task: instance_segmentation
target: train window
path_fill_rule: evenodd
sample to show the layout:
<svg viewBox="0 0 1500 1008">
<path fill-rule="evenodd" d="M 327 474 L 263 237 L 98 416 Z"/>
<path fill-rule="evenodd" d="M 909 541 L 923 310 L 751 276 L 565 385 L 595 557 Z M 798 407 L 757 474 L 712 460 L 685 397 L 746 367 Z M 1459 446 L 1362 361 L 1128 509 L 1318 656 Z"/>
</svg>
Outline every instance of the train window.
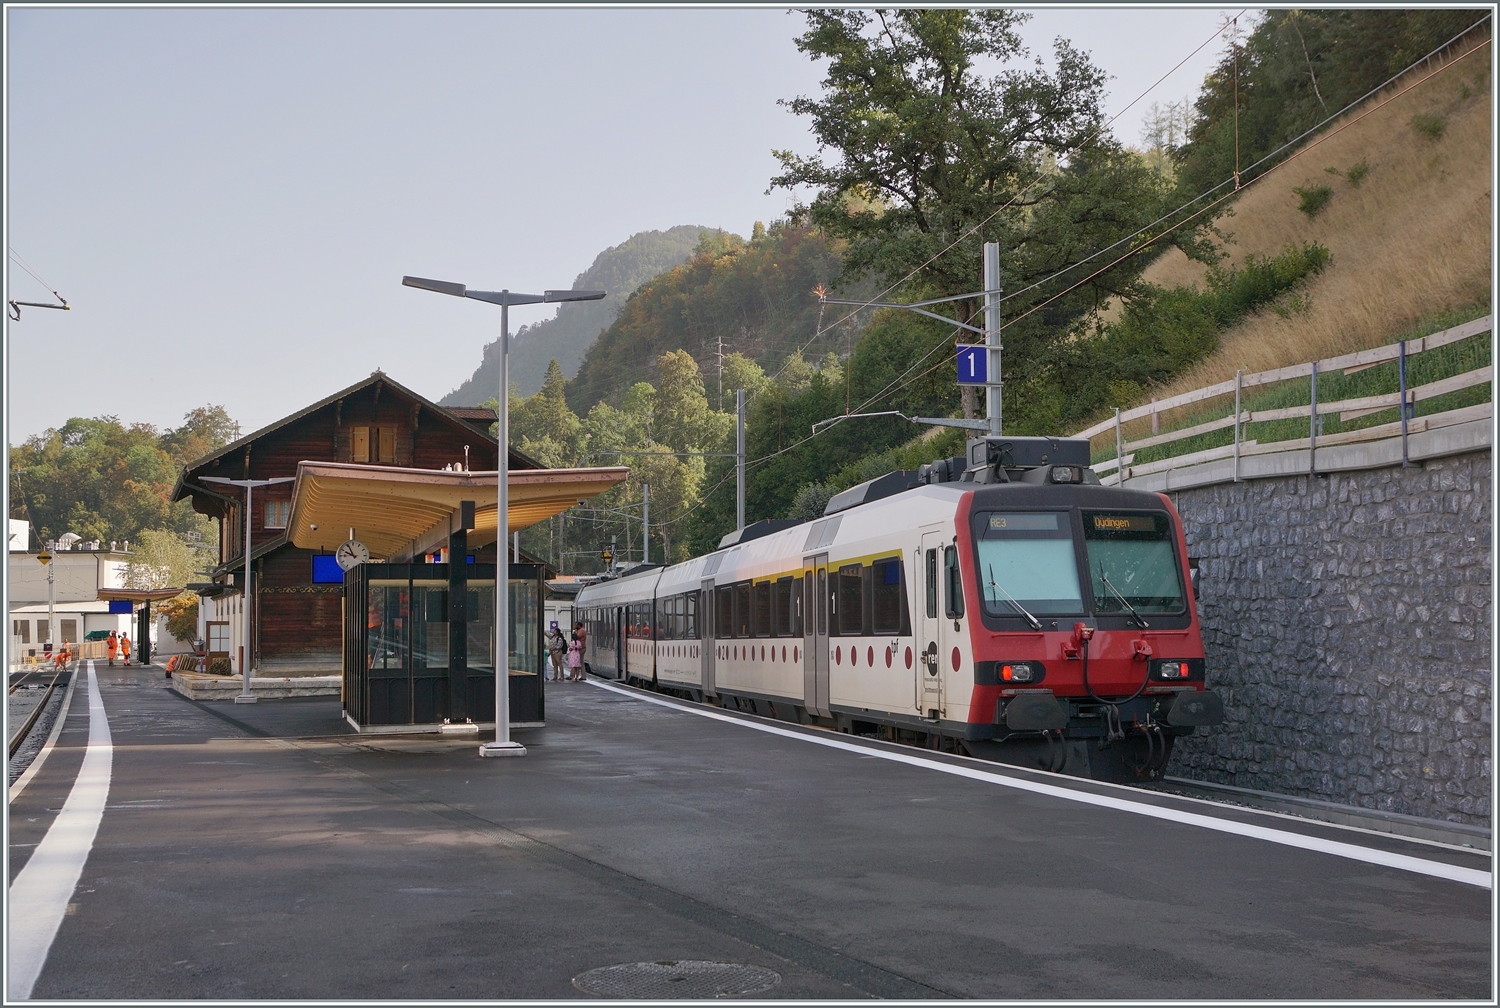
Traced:
<svg viewBox="0 0 1500 1008">
<path fill-rule="evenodd" d="M 1084 611 L 1075 556 L 1072 525 L 1066 512 L 998 512 L 982 517 L 977 546 L 979 564 L 977 573 L 987 614 L 1024 619 L 1023 611 L 1034 616 L 1076 614 Z"/>
<path fill-rule="evenodd" d="M 948 546 L 944 548 L 945 588 L 946 601 L 945 610 L 946 616 L 951 619 L 960 619 L 964 614 L 964 604 L 962 592 L 961 573 L 958 562 L 958 555 L 956 547 Z"/>
<path fill-rule="evenodd" d="M 700 639 L 698 619 L 698 609 L 699 593 L 695 591 L 685 595 L 684 639 L 693 640 Z"/>
<path fill-rule="evenodd" d="M 1085 512 L 1083 516 L 1084 534 L 1095 611 L 1101 613 L 1123 613 L 1132 608 L 1139 612 L 1165 613 L 1182 611 L 1186 604 L 1180 569 L 1172 545 L 1172 530 L 1168 517 L 1162 513 L 1113 513 Z"/>
<path fill-rule="evenodd" d="M 745 638 L 750 636 L 751 584 L 747 581 L 734 585 L 734 609 L 733 636 L 737 638 Z"/>
<path fill-rule="evenodd" d="M 817 633 L 821 635 L 828 635 L 828 609 L 829 593 L 827 589 L 826 569 L 819 568 L 816 577 L 817 583 L 816 587 L 817 605 Z"/>
<path fill-rule="evenodd" d="M 873 633 L 906 635 L 910 630 L 902 573 L 902 563 L 900 558 L 893 557 L 875 561 L 872 567 L 873 619 Z"/>
<path fill-rule="evenodd" d="M 838 617 L 838 633 L 842 636 L 859 636 L 863 630 L 864 590 L 864 567 L 860 564 L 853 564 L 839 567 L 836 609 Z"/>
<path fill-rule="evenodd" d="M 752 603 L 751 632 L 752 636 L 759 637 L 769 636 L 772 632 L 772 583 L 768 580 L 754 584 L 752 588 Z"/>
<path fill-rule="evenodd" d="M 716 591 L 715 626 L 715 636 L 720 639 L 733 637 L 733 611 L 732 586 L 719 586 Z"/>
<path fill-rule="evenodd" d="M 927 618 L 936 618 L 937 614 L 938 590 L 937 560 L 937 550 L 933 548 L 925 551 L 925 606 Z"/>
<path fill-rule="evenodd" d="M 778 579 L 772 586 L 772 611 L 773 619 L 772 634 L 777 637 L 791 637 L 792 611 L 792 593 L 793 577 L 785 576 Z"/>
</svg>

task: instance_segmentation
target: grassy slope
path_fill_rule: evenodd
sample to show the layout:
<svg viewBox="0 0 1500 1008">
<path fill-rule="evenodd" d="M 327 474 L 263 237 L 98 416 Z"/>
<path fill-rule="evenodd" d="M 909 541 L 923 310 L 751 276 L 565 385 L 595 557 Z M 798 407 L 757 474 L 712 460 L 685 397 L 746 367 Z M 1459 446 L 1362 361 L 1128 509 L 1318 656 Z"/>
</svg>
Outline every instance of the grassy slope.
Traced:
<svg viewBox="0 0 1500 1008">
<path fill-rule="evenodd" d="M 1216 224 L 1233 239 L 1225 248 L 1234 262 L 1249 253 L 1272 254 L 1292 242 L 1319 241 L 1332 251 L 1332 265 L 1305 288 L 1305 307 L 1286 318 L 1264 311 L 1225 333 L 1219 350 L 1156 394 L 1163 397 L 1233 377 L 1235 369 L 1265 370 L 1393 342 L 1437 314 L 1471 307 L 1475 316 L 1490 305 L 1492 197 L 1490 51 L 1487 46 L 1252 185 Z M 1174 251 L 1147 269 L 1144 279 L 1168 286 L 1198 282 L 1204 268 Z M 1299 211 L 1295 187 L 1333 186 L 1334 194 L 1326 209 L 1312 220 Z M 1413 115 L 1444 116 L 1448 125 L 1439 140 L 1431 139 L 1411 124 Z M 1345 171 L 1364 160 L 1370 171 L 1358 188 L 1324 169 Z M 1392 94 L 1422 72 L 1391 87 Z"/>
</svg>

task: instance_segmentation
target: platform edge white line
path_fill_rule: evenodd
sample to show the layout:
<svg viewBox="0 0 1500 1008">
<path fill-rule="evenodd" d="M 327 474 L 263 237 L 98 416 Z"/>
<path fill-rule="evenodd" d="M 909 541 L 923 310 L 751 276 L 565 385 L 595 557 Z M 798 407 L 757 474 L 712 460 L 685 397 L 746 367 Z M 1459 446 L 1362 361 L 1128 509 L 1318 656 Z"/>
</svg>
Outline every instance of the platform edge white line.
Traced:
<svg viewBox="0 0 1500 1008">
<path fill-rule="evenodd" d="M 29 999 L 73 896 L 97 834 L 107 802 L 112 772 L 112 740 L 92 660 L 88 668 L 89 740 L 83 761 L 66 801 L 41 842 L 9 888 L 7 1002 Z"/>
<path fill-rule="evenodd" d="M 809 743 L 875 757 L 1025 791 L 1270 842 L 1491 889 L 1493 873 L 1331 840 L 1122 799 L 1076 791 L 1055 785 L 1015 778 L 978 769 L 943 763 L 908 754 L 867 747 L 835 738 L 821 737 L 706 710 L 697 710 L 668 700 L 624 689 L 610 683 L 589 679 L 593 686 L 683 712 Z"/>
</svg>

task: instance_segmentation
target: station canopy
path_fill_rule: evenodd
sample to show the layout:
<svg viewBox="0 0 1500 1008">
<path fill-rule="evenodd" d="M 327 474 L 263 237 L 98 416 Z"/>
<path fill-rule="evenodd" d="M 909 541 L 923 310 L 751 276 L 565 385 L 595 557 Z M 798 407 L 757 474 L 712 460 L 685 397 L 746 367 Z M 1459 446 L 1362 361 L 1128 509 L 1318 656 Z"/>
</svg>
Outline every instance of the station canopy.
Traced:
<svg viewBox="0 0 1500 1008">
<path fill-rule="evenodd" d="M 130 601 L 134 603 L 146 603 L 174 598 L 182 593 L 186 589 L 169 587 L 158 589 L 122 589 L 100 588 L 97 592 L 97 598 L 101 601 Z"/>
<path fill-rule="evenodd" d="M 350 528 L 373 556 L 403 562 L 420 553 L 445 545 L 448 532 L 455 527 L 461 501 L 476 502 L 475 529 L 467 533 L 470 548 L 494 543 L 496 536 L 497 471 L 430 470 L 374 465 L 303 461 L 298 465 L 287 537 L 298 548 L 333 551 L 349 537 Z M 628 467 L 509 470 L 508 513 L 510 531 L 518 531 L 591 499 L 625 481 L 629 474 Z"/>
</svg>

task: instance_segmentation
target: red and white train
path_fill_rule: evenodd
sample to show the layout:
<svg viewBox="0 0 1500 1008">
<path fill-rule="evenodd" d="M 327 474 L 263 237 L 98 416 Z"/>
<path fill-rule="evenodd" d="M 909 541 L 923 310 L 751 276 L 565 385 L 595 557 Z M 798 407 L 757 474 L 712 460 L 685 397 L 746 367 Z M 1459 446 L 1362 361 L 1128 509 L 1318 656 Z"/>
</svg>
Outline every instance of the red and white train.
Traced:
<svg viewBox="0 0 1500 1008">
<path fill-rule="evenodd" d="M 1090 468 L 1087 440 L 1018 437 L 972 439 L 967 455 L 882 477 L 834 496 L 821 519 L 808 522 L 762 521 L 724 538 L 719 550 L 683 563 L 640 570 L 588 586 L 577 595 L 574 615 L 587 625 L 586 665 L 590 673 L 756 714 L 1100 779 L 1137 783 L 1161 778 L 1175 738 L 1223 720 L 1222 701 L 1205 687 L 1204 653 L 1181 520 L 1166 495 L 1102 486 Z"/>
</svg>

